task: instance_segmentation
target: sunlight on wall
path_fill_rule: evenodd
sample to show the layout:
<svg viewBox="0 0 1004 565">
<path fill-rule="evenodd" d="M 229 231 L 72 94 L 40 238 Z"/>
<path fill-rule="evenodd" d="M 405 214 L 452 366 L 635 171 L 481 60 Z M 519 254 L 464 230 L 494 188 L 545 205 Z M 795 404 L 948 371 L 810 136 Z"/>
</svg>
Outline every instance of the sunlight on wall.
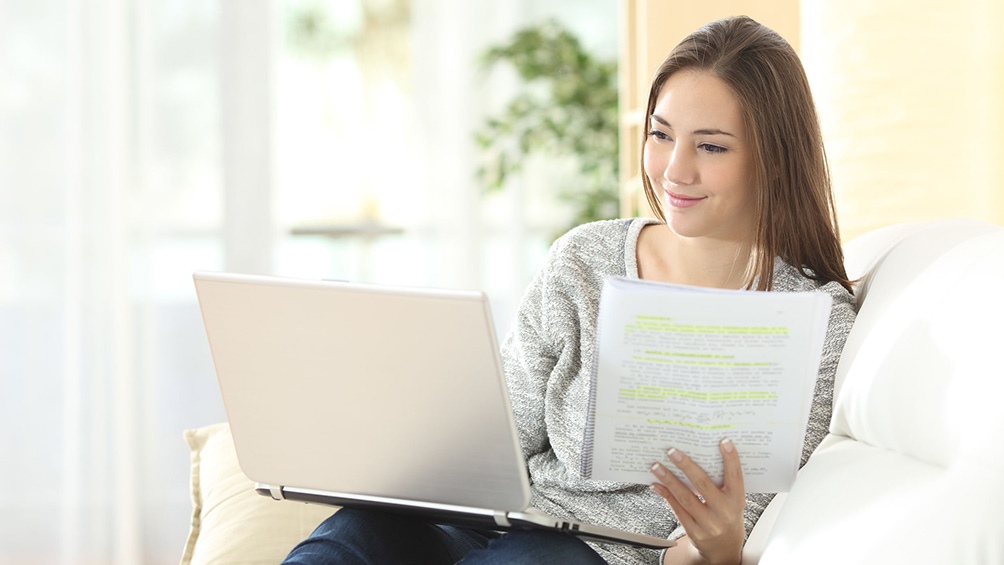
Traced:
<svg viewBox="0 0 1004 565">
<path fill-rule="evenodd" d="M 820 113 L 833 178 L 843 238 L 847 240 L 865 231 L 893 223 L 962 216 L 1004 224 L 1004 115 L 1004 36 L 999 30 L 1004 21 L 1004 7 L 999 0 L 976 0 L 951 4 L 932 0 L 802 1 L 802 55 Z"/>
</svg>

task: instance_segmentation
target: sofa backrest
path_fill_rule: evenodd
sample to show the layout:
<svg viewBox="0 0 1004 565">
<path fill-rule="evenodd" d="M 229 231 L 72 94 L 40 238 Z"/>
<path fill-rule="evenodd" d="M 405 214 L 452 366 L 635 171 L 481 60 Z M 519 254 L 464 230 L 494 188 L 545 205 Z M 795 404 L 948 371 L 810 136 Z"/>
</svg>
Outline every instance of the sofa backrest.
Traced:
<svg viewBox="0 0 1004 565">
<path fill-rule="evenodd" d="M 902 452 L 934 464 L 948 464 L 952 454 L 973 435 L 962 416 L 974 409 L 972 393 L 979 390 L 1004 392 L 1004 365 L 999 354 L 1004 351 L 1004 301 L 1004 229 L 970 219 L 899 225 L 867 234 L 845 246 L 850 278 L 860 278 L 857 288 L 859 313 L 846 344 L 835 379 L 834 408 L 831 432 L 873 445 Z M 993 404 L 1004 409 L 1004 396 L 997 396 Z"/>
<path fill-rule="evenodd" d="M 800 473 L 766 539 L 760 564 L 795 563 L 1004 563 L 1004 406 L 1004 228 L 972 220 L 950 220 L 893 226 L 864 235 L 845 246 L 848 274 L 858 282 L 859 315 L 846 344 L 837 373 L 834 410 L 830 433 Z"/>
</svg>

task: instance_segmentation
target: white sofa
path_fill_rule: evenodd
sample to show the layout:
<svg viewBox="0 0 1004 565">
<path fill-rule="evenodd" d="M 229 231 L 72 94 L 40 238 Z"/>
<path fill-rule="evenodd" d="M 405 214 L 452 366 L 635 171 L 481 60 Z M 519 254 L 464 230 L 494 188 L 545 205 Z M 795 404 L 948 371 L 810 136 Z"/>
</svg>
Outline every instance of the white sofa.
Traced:
<svg viewBox="0 0 1004 565">
<path fill-rule="evenodd" d="M 1004 401 L 1004 228 L 972 220 L 946 220 L 894 226 L 869 233 L 844 246 L 849 276 L 861 279 L 858 285 L 859 315 L 844 350 L 836 377 L 834 411 L 829 434 L 802 469 L 790 494 L 778 496 L 765 512 L 748 540 L 744 564 L 1004 564 Z"/>
<path fill-rule="evenodd" d="M 893 226 L 866 234 L 845 246 L 849 276 L 858 279 L 859 315 L 838 369 L 832 431 L 803 468 L 790 494 L 777 496 L 751 534 L 744 557 L 745 565 L 902 564 L 1004 564 L 1004 436 L 1004 228 L 970 220 L 950 220 Z M 257 495 L 238 467 L 225 423 L 185 432 L 192 454 L 192 526 L 181 563 L 275 563 L 332 510 L 323 507 L 276 501 Z"/>
</svg>

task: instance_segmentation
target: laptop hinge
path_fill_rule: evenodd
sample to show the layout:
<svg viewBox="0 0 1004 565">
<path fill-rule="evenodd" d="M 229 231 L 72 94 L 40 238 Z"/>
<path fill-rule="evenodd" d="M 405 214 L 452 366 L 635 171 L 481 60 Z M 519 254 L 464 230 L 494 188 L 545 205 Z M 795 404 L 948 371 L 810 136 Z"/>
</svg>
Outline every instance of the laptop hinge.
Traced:
<svg viewBox="0 0 1004 565">
<path fill-rule="evenodd" d="M 269 485 L 269 492 L 271 496 L 274 500 L 283 500 L 284 498 L 281 486 Z"/>
<path fill-rule="evenodd" d="M 505 512 L 498 511 L 494 511 L 493 516 L 496 524 L 500 527 L 511 527 L 511 523 L 509 521 Z"/>
</svg>

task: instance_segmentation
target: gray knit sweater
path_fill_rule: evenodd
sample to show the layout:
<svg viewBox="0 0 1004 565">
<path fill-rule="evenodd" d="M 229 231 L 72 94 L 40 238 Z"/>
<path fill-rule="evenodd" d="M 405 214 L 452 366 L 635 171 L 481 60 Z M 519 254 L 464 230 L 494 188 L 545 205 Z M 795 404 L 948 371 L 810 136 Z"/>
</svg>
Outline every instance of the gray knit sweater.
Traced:
<svg viewBox="0 0 1004 565">
<path fill-rule="evenodd" d="M 638 235 L 650 219 L 597 221 L 574 229 L 555 242 L 546 261 L 529 286 L 521 302 L 514 327 L 503 344 L 502 356 L 520 439 L 532 483 L 533 505 L 546 513 L 663 537 L 680 535 L 679 526 L 667 503 L 645 486 L 584 480 L 579 471 L 590 378 L 589 367 L 593 354 L 600 293 L 604 278 L 614 275 L 638 278 L 636 251 Z M 802 276 L 797 269 L 777 260 L 774 276 L 774 291 L 817 290 L 832 295 L 833 303 L 802 459 L 803 464 L 827 432 L 832 409 L 833 380 L 839 356 L 855 316 L 854 298 L 836 282 L 823 285 Z M 658 551 L 625 546 L 597 544 L 593 546 L 611 565 L 657 563 Z M 773 494 L 749 494 L 745 515 L 747 536 Z"/>
</svg>

